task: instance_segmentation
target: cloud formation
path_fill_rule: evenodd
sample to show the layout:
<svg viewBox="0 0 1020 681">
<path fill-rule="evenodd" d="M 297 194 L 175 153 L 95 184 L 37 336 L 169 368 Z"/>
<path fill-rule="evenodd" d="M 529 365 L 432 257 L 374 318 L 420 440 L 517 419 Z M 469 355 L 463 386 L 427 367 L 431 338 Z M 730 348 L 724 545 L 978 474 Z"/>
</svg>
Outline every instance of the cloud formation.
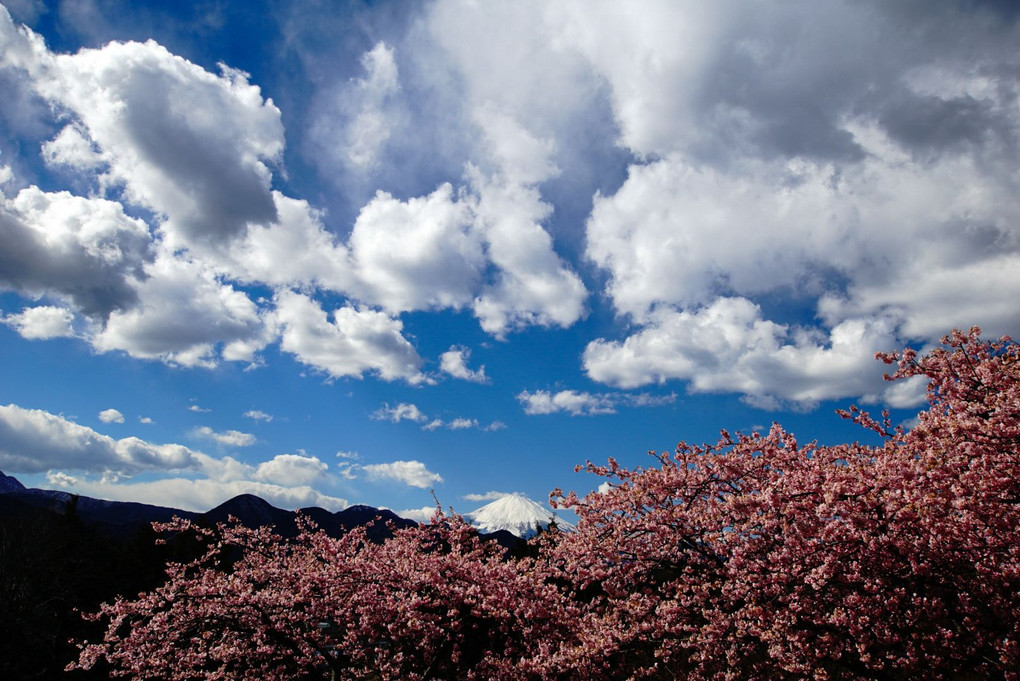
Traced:
<svg viewBox="0 0 1020 681">
<path fill-rule="evenodd" d="M 485 374 L 484 365 L 475 370 L 469 369 L 467 362 L 470 357 L 470 349 L 455 346 L 440 355 L 440 370 L 452 377 L 476 383 L 485 383 L 489 380 Z"/>
<path fill-rule="evenodd" d="M 70 54 L 52 53 L 35 33 L 15 26 L 5 10 L 0 15 L 1 69 L 60 113 L 60 131 L 42 145 L 42 157 L 50 168 L 75 172 L 103 198 L 86 198 L 27 187 L 0 207 L 0 237 L 8 247 L 0 258 L 0 285 L 27 295 L 59 297 L 90 323 L 80 337 L 101 352 L 120 350 L 133 356 L 185 366 L 212 367 L 222 361 L 252 361 L 271 342 L 332 377 L 359 377 L 370 370 L 387 380 L 420 381 L 417 354 L 399 335 L 398 313 L 420 310 L 472 308 L 484 329 L 499 336 L 528 325 L 569 325 L 579 317 L 587 290 L 556 253 L 542 222 L 552 211 L 529 186 L 544 174 L 510 172 L 524 160 L 503 158 L 504 174 L 489 176 L 475 172 L 455 193 L 451 183 L 440 183 L 431 194 L 401 200 L 383 192 L 363 206 L 346 243 L 325 228 L 321 211 L 272 189 L 274 174 L 280 172 L 284 140 L 281 112 L 244 73 L 223 64 L 214 74 L 154 43 L 116 42 Z M 374 164 L 399 119 L 399 71 L 392 47 L 380 42 L 361 59 L 366 74 L 344 94 L 346 165 L 361 168 Z M 346 296 L 333 332 L 314 316 L 319 292 Z M 8 319 L 30 337 L 69 335 L 69 326 L 40 328 L 38 316 L 27 320 Z M 272 301 L 254 302 L 242 286 L 263 284 L 276 288 Z M 127 210 L 151 214 L 149 221 L 127 217 Z"/>
<path fill-rule="evenodd" d="M 317 492 L 311 485 L 322 481 L 328 470 L 328 465 L 315 457 L 302 454 L 282 454 L 253 466 L 230 457 L 216 458 L 178 444 L 154 444 L 133 436 L 117 440 L 48 412 L 23 408 L 13 404 L 0 407 L 0 470 L 10 473 L 45 473 L 51 484 L 106 499 L 137 500 L 195 511 L 206 511 L 234 496 L 245 493 L 255 494 L 284 509 L 316 505 L 339 511 L 348 505 L 346 500 Z M 122 423 L 124 418 L 115 409 L 103 411 L 100 420 L 107 423 Z M 134 476 L 147 472 L 165 474 L 162 479 L 146 481 L 130 480 Z"/>
<path fill-rule="evenodd" d="M 59 337 L 74 336 L 73 325 L 74 314 L 66 308 L 54 306 L 37 306 L 23 309 L 21 313 L 5 315 L 1 321 L 13 328 L 24 338 L 34 340 L 41 340 Z"/>
<path fill-rule="evenodd" d="M 414 460 L 403 460 L 386 463 L 362 465 L 361 469 L 370 480 L 396 481 L 409 486 L 426 489 L 438 483 L 443 482 L 443 478 L 438 474 L 428 470 L 424 463 Z"/>
<path fill-rule="evenodd" d="M 224 64 L 212 72 L 154 42 L 117 42 L 59 54 L 0 9 L 0 73 L 11 96 L 3 115 L 37 138 L 32 160 L 75 191 L 47 191 L 21 173 L 27 161 L 16 159 L 0 173 L 0 288 L 36 302 L 2 319 L 26 339 L 73 337 L 95 349 L 192 368 L 240 361 L 256 367 L 271 344 L 329 378 L 430 383 L 416 337 L 404 329 L 412 313 L 466 312 L 491 337 L 502 339 L 530 327 L 565 328 L 578 325 L 595 306 L 609 305 L 616 323 L 594 328 L 581 362 L 591 379 L 619 388 L 678 381 L 694 392 L 737 392 L 756 405 L 809 405 L 829 398 L 888 396 L 865 354 L 910 343 L 928 344 L 954 326 L 978 324 L 991 336 L 1015 330 L 1020 321 L 1020 202 L 1014 161 L 1020 145 L 1017 15 L 994 3 L 793 2 L 778 4 L 649 0 L 630 10 L 612 2 L 515 3 L 499 9 L 458 0 L 438 0 L 366 44 L 352 71 L 317 74 L 307 101 L 310 130 L 284 130 L 285 114 L 248 74 Z M 348 225 L 294 192 L 283 159 L 288 134 L 324 183 L 351 184 Z M 469 369 L 467 352 L 456 345 L 439 356 L 440 371 L 465 381 L 486 382 L 485 368 Z M 614 408 L 584 399 L 580 414 Z"/>
<path fill-rule="evenodd" d="M 0 470 L 15 473 L 42 473 L 52 469 L 63 469 L 103 474 L 124 475 L 128 476 L 145 471 L 166 471 L 199 470 L 203 467 L 203 455 L 178 444 L 156 445 L 132 436 L 117 440 L 58 416 L 42 410 L 24 408 L 11 404 L 0 408 Z"/>
<path fill-rule="evenodd" d="M 570 390 L 562 390 L 554 393 L 546 390 L 529 391 L 525 390 L 516 396 L 526 414 L 533 415 L 540 415 L 564 412 L 574 416 L 590 416 L 616 413 L 618 407 L 622 405 L 640 407 L 659 406 L 675 402 L 675 394 L 663 396 L 654 396 L 644 393 L 637 394 L 623 393 L 593 393 Z"/>
<path fill-rule="evenodd" d="M 403 420 L 407 420 L 415 422 L 422 422 L 427 420 L 427 416 L 415 405 L 410 403 L 400 403 L 392 407 L 387 404 L 372 413 L 372 418 L 376 420 L 385 420 L 397 423 Z"/>
<path fill-rule="evenodd" d="M 204 438 L 210 439 L 220 444 L 235 447 L 244 447 L 254 445 L 256 441 L 255 435 L 235 430 L 229 430 L 218 432 L 207 426 L 202 426 L 195 429 L 195 434 Z"/>
<path fill-rule="evenodd" d="M 101 422 L 106 423 L 124 423 L 124 417 L 122 413 L 116 409 L 111 408 L 99 412 L 98 417 Z"/>
</svg>

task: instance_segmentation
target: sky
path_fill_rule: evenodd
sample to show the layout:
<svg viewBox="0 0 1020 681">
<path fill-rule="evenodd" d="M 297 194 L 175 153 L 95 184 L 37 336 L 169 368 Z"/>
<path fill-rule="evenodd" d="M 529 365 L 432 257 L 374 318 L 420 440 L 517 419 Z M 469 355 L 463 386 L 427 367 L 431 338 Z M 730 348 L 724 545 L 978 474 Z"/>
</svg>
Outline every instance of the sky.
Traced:
<svg viewBox="0 0 1020 681">
<path fill-rule="evenodd" d="M 1010 0 L 532 1 L 433 0 L 428 2 L 5 0 L 0 13 L 0 452 L 0 470 L 28 485 L 204 511 L 240 493 L 254 493 L 283 508 L 367 504 L 422 518 L 438 502 L 463 513 L 511 491 L 544 501 L 555 487 L 587 493 L 601 481 L 573 469 L 587 460 L 649 466 L 649 453 L 781 423 L 801 440 L 835 444 L 868 436 L 833 413 L 856 403 L 908 424 L 923 403 L 924 382 L 886 383 L 875 351 L 929 347 L 955 327 L 980 326 L 988 337 L 1020 332 L 1020 9 Z"/>
</svg>

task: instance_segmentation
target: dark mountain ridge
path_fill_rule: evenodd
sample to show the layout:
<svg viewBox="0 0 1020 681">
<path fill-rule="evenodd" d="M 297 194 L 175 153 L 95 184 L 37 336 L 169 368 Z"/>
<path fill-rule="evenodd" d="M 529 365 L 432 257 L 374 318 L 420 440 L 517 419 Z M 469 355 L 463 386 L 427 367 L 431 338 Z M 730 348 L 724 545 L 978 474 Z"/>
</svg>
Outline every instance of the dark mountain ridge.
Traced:
<svg viewBox="0 0 1020 681">
<path fill-rule="evenodd" d="M 416 525 L 414 521 L 400 517 L 391 511 L 358 504 L 334 513 L 314 506 L 293 511 L 277 508 L 258 496 L 247 494 L 239 495 L 204 513 L 134 502 L 111 501 L 73 494 L 64 491 L 27 488 L 15 478 L 0 472 L 0 497 L 6 500 L 0 506 L 0 517 L 23 511 L 27 508 L 40 508 L 60 514 L 74 514 L 86 526 L 116 538 L 127 538 L 151 526 L 151 522 L 166 522 L 176 517 L 212 524 L 227 522 L 230 517 L 236 518 L 243 526 L 254 528 L 269 525 L 283 537 L 295 537 L 298 532 L 296 519 L 298 512 L 309 519 L 331 536 L 337 537 L 355 527 L 367 526 L 370 539 L 378 541 L 391 534 L 389 527 L 402 528 Z"/>
</svg>

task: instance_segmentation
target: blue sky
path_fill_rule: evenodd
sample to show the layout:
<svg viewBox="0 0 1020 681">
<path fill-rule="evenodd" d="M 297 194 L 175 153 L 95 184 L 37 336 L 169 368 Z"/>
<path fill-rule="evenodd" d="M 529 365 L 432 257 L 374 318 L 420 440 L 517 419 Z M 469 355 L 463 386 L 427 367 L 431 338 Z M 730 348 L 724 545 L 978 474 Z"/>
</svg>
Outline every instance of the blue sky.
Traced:
<svg viewBox="0 0 1020 681">
<path fill-rule="evenodd" d="M 832 414 L 852 403 L 891 408 L 900 422 L 917 412 L 924 385 L 884 383 L 875 351 L 930 345 L 955 326 L 981 325 L 987 335 L 1016 334 L 1020 321 L 1019 13 L 1007 2 L 517 2 L 145 2 L 16 0 L 0 11 L 0 448 L 0 470 L 31 485 L 203 510 L 245 491 L 282 506 L 372 504 L 414 515 L 433 501 L 467 512 L 502 491 L 544 499 L 553 487 L 587 491 L 599 483 L 572 470 L 587 459 L 647 464 L 647 451 L 715 439 L 720 428 L 748 431 L 779 421 L 805 440 L 843 441 L 863 435 Z"/>
</svg>

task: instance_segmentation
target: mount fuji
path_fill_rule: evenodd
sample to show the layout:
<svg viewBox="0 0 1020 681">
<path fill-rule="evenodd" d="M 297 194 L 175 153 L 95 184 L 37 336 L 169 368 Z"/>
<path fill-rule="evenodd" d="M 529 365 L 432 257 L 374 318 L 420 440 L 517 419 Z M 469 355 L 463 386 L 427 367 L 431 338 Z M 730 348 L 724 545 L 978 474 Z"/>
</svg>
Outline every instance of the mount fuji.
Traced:
<svg viewBox="0 0 1020 681">
<path fill-rule="evenodd" d="M 528 539 L 545 530 L 553 523 L 561 530 L 571 530 L 574 526 L 561 519 L 550 509 L 520 494 L 508 494 L 464 516 L 477 528 L 484 533 L 493 533 L 504 530 L 522 539 Z"/>
</svg>

